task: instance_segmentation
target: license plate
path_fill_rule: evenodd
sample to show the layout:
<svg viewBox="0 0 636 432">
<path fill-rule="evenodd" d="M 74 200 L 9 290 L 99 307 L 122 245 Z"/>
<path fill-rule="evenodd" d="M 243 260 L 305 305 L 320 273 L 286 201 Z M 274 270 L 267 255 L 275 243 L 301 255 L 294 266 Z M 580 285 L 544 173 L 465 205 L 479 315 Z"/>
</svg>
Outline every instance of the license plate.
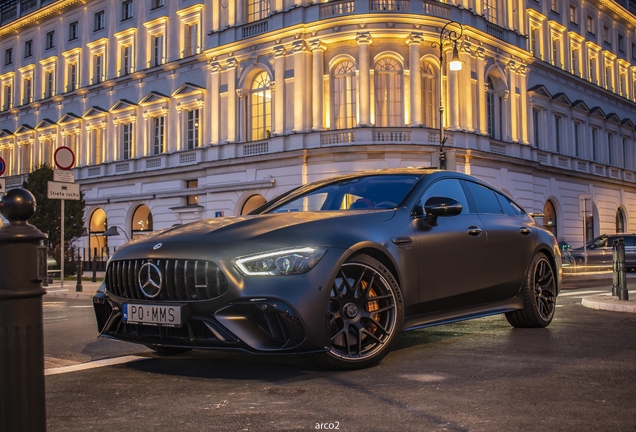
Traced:
<svg viewBox="0 0 636 432">
<path fill-rule="evenodd" d="M 181 306 L 168 305 L 170 306 L 147 304 L 123 304 L 123 318 L 124 322 L 134 324 L 140 324 L 156 326 L 177 327 L 181 326 Z"/>
</svg>

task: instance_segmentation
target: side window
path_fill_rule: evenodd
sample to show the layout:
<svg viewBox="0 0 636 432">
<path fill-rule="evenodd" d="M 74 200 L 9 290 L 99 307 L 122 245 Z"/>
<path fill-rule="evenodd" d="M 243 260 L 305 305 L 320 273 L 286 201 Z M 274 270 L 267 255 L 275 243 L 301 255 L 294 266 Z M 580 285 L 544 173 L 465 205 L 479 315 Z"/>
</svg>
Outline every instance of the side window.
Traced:
<svg viewBox="0 0 636 432">
<path fill-rule="evenodd" d="M 459 180 L 455 179 L 442 179 L 429 186 L 429 187 L 425 192 L 420 200 L 420 204 L 423 208 L 427 200 L 432 197 L 447 197 L 452 198 L 459 202 L 462 206 L 462 213 L 466 213 L 469 212 L 469 208 L 467 200 Z"/>
<path fill-rule="evenodd" d="M 467 180 L 465 183 L 468 188 L 477 207 L 478 213 L 499 214 L 504 214 L 498 200 L 493 190 Z"/>
<path fill-rule="evenodd" d="M 623 237 L 626 248 L 627 246 L 632 247 L 636 246 L 636 237 L 628 235 L 623 236 Z"/>
<path fill-rule="evenodd" d="M 506 215 L 515 216 L 519 216 L 525 213 L 513 202 L 503 195 L 498 193 L 495 193 L 501 207 Z"/>
</svg>

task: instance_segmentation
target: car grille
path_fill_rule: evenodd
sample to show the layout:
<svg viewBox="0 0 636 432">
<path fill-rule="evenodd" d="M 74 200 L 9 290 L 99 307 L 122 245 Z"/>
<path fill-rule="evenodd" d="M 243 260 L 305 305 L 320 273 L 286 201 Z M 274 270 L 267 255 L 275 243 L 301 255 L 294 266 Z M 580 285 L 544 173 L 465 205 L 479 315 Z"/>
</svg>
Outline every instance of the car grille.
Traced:
<svg viewBox="0 0 636 432">
<path fill-rule="evenodd" d="M 162 276 L 162 288 L 159 295 L 152 300 L 177 301 L 208 300 L 224 294 L 228 288 L 228 283 L 225 276 L 214 262 L 199 260 L 170 259 L 152 260 L 129 260 L 111 261 L 106 272 L 105 283 L 107 291 L 115 296 L 134 299 L 147 299 L 139 287 L 138 278 L 139 270 L 146 262 L 152 262 L 160 269 Z"/>
</svg>

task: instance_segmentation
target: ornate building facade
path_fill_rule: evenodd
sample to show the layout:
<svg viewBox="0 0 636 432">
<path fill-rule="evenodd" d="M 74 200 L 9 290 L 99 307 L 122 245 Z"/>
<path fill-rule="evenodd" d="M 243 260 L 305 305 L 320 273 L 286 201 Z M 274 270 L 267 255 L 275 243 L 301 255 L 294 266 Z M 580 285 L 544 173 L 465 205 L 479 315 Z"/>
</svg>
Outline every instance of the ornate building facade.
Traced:
<svg viewBox="0 0 636 432">
<path fill-rule="evenodd" d="M 7 165 L 7 187 L 17 187 L 32 168 L 52 161 L 55 148 L 68 145 L 76 154 L 75 174 L 87 202 L 86 225 L 96 234 L 115 224 L 131 236 L 198 219 L 242 214 L 294 186 L 336 174 L 398 166 L 437 166 L 442 125 L 450 168 L 478 176 L 505 190 L 529 212 L 545 212 L 543 222 L 560 239 L 578 247 L 599 233 L 636 231 L 636 130 L 636 4 L 604 0 L 590 2 L 557 0 L 344 0 L 316 3 L 303 0 L 20 0 L 0 2 L 0 153 Z M 455 47 L 439 33 L 448 22 L 459 37 L 457 46 L 463 69 L 451 72 L 445 60 L 440 62 L 440 40 L 447 60 Z M 97 236 L 90 238 L 92 248 L 105 245 Z M 440 98 L 445 110 L 440 125 Z M 125 238 L 110 239 L 116 247 Z"/>
</svg>

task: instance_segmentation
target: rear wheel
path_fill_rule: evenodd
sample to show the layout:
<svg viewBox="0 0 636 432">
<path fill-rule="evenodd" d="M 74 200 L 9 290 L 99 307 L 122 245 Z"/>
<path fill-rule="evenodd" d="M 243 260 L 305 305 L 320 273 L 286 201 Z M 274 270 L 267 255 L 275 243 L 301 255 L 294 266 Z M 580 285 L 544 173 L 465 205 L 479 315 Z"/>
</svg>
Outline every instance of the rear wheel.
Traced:
<svg viewBox="0 0 636 432">
<path fill-rule="evenodd" d="M 389 270 L 378 261 L 368 255 L 359 255 L 352 258 L 340 268 L 333 282 L 327 311 L 332 349 L 318 357 L 318 361 L 324 366 L 336 369 L 359 369 L 377 364 L 393 347 L 402 331 L 403 321 L 403 300 L 398 284 Z"/>
<path fill-rule="evenodd" d="M 556 277 L 552 266 L 547 256 L 543 253 L 538 253 L 534 258 L 526 276 L 524 282 L 522 289 L 524 308 L 511 312 L 505 314 L 510 324 L 516 327 L 545 327 L 550 324 L 554 316 L 556 304 Z"/>
</svg>

